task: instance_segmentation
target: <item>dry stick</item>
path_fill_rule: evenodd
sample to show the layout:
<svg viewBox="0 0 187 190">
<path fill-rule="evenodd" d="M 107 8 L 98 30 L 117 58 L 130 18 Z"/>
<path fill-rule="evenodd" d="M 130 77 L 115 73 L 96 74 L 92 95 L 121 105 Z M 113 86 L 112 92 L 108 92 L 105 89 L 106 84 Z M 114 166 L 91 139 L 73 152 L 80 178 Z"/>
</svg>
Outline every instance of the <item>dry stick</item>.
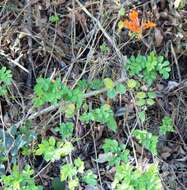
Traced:
<svg viewBox="0 0 187 190">
<path fill-rule="evenodd" d="M 2 51 L 0 51 L 0 55 L 4 56 L 6 59 L 12 63 L 20 68 L 24 71 L 28 73 L 29 73 L 29 71 L 21 65 L 18 61 L 23 55 L 21 54 L 18 58 L 14 60 L 12 59 L 6 54 Z"/>
<path fill-rule="evenodd" d="M 32 47 L 33 43 L 32 45 L 32 36 L 31 38 L 32 34 L 31 35 L 32 27 L 32 16 L 31 1 L 29 0 L 25 0 L 26 8 L 27 6 L 25 17 L 25 21 L 27 21 L 26 28 L 26 32 L 30 35 L 27 35 L 28 43 L 28 60 L 29 64 L 28 65 L 28 69 L 30 73 L 28 76 L 27 80 L 26 82 L 27 86 L 31 87 L 32 85 L 32 78 L 33 64 Z"/>
<path fill-rule="evenodd" d="M 97 161 L 98 159 L 97 153 L 97 149 L 95 140 L 94 135 L 93 125 L 91 125 L 92 135 L 94 148 L 96 163 L 97 171 L 99 179 L 100 184 L 102 189 L 103 189 L 103 187 L 101 177 L 99 165 Z"/>
<path fill-rule="evenodd" d="M 176 54 L 173 47 L 173 43 L 171 41 L 171 51 L 174 57 L 175 64 L 177 69 L 177 73 L 179 78 L 179 82 L 181 82 L 181 76 L 179 67 L 178 62 L 176 55 Z"/>
</svg>

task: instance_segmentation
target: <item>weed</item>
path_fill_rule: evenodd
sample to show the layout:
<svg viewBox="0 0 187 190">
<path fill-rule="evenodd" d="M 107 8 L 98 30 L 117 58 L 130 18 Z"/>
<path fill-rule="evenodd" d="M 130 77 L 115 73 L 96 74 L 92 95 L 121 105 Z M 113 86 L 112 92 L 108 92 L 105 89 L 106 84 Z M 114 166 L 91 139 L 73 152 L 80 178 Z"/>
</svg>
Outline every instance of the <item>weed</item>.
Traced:
<svg viewBox="0 0 187 190">
<path fill-rule="evenodd" d="M 12 81 L 12 76 L 11 71 L 6 68 L 7 67 L 2 67 L 0 70 L 0 96 L 4 96 L 6 95 L 8 91 L 7 91 L 9 86 L 11 85 Z"/>
<path fill-rule="evenodd" d="M 78 174 L 80 174 L 84 182 L 87 184 L 94 186 L 97 184 L 96 178 L 97 178 L 95 174 L 90 170 L 85 171 L 84 162 L 79 158 L 78 158 L 74 160 L 74 163 L 72 163 L 64 164 L 61 168 L 60 172 L 61 182 L 66 181 L 68 182 L 68 186 L 70 190 L 74 190 L 79 185 L 79 181 Z"/>
<path fill-rule="evenodd" d="M 138 139 L 139 143 L 140 143 L 154 155 L 157 155 L 157 147 L 158 137 L 153 135 L 145 130 L 140 130 L 136 129 L 138 130 L 134 130 L 132 135 L 137 139 Z"/>
<path fill-rule="evenodd" d="M 40 190 L 44 189 L 40 186 L 36 186 L 34 180 L 35 179 L 31 176 L 34 174 L 34 170 L 31 169 L 29 165 L 26 166 L 23 171 L 20 171 L 18 167 L 19 166 L 14 165 L 12 170 L 11 175 L 5 176 L 6 175 L 1 176 L 1 181 L 3 185 L 4 189 L 5 190 L 36 190 Z"/>
<path fill-rule="evenodd" d="M 110 52 L 110 48 L 108 47 L 106 43 L 102 43 L 102 45 L 100 45 L 100 50 L 102 54 L 108 54 Z"/>
<path fill-rule="evenodd" d="M 104 153 L 107 154 L 108 154 L 108 156 L 106 160 L 107 161 L 108 161 L 111 166 L 115 165 L 119 165 L 122 162 L 126 163 L 128 162 L 129 152 L 125 147 L 125 145 L 123 144 L 119 144 L 116 140 L 110 139 L 105 139 L 105 143 L 103 145 Z"/>
<path fill-rule="evenodd" d="M 67 123 L 62 123 L 59 127 L 55 128 L 55 131 L 60 133 L 62 139 L 65 140 L 70 139 L 72 136 L 73 131 L 74 127 L 74 124 L 71 122 L 65 122 Z"/>
<path fill-rule="evenodd" d="M 116 97 L 117 94 L 125 94 L 126 90 L 126 86 L 121 83 L 116 83 L 116 84 L 111 80 L 113 79 L 107 78 L 106 78 L 102 81 L 104 81 L 104 84 L 107 90 L 107 96 L 112 99 Z"/>
<path fill-rule="evenodd" d="M 150 164 L 146 170 L 143 170 L 139 168 L 134 167 L 128 164 L 124 164 L 119 165 L 116 167 L 116 171 L 113 183 L 112 182 L 113 189 L 120 190 L 148 190 L 146 189 L 153 190 L 159 190 L 162 188 L 161 181 L 158 174 L 158 170 L 156 164 Z"/>
<path fill-rule="evenodd" d="M 35 151 L 35 155 L 43 155 L 45 160 L 48 161 L 54 162 L 54 161 L 58 160 L 63 156 L 65 156 L 71 153 L 73 149 L 73 145 L 69 142 L 68 141 L 62 142 L 56 142 L 55 138 L 53 137 L 51 137 L 47 140 L 43 140 L 41 144 L 38 145 L 38 149 Z"/>
<path fill-rule="evenodd" d="M 160 74 L 164 79 L 168 79 L 169 77 L 169 73 L 171 70 L 169 62 L 166 59 L 165 61 L 163 56 L 158 56 L 153 52 L 152 52 L 146 57 L 147 56 L 138 55 L 137 57 L 133 56 L 130 57 L 126 66 L 127 69 L 130 77 L 138 77 L 140 81 L 142 80 L 149 86 L 151 86 L 154 81 L 155 81 Z"/>
<path fill-rule="evenodd" d="M 109 105 L 106 104 L 102 106 L 101 107 L 94 110 L 92 110 L 89 112 L 84 113 L 80 116 L 80 120 L 83 122 L 89 123 L 91 121 L 99 122 L 103 124 L 106 124 L 111 130 L 115 132 L 117 128 L 117 126 L 116 122 L 114 118 L 114 114 Z"/>
<path fill-rule="evenodd" d="M 162 119 L 162 123 L 160 127 L 160 133 L 161 135 L 165 135 L 169 132 L 174 132 L 173 123 L 172 118 L 168 116 L 166 116 Z"/>
<path fill-rule="evenodd" d="M 53 15 L 49 17 L 49 21 L 52 23 L 57 24 L 59 23 L 60 19 L 58 15 Z"/>
</svg>

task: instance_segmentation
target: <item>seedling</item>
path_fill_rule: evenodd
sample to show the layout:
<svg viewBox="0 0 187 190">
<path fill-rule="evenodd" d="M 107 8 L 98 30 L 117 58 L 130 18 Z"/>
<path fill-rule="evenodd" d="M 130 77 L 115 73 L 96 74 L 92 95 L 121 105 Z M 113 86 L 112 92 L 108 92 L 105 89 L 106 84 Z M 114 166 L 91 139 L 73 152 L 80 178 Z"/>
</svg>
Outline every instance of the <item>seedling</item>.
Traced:
<svg viewBox="0 0 187 190">
<path fill-rule="evenodd" d="M 57 15 L 53 15 L 49 17 L 49 20 L 51 23 L 58 24 L 60 20 L 60 17 Z"/>
</svg>

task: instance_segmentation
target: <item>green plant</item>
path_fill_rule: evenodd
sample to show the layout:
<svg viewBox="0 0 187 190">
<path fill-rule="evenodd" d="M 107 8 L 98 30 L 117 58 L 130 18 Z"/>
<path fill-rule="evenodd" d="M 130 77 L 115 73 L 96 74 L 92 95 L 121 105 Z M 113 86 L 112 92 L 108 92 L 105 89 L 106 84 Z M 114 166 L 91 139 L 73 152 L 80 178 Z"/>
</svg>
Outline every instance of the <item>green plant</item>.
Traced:
<svg viewBox="0 0 187 190">
<path fill-rule="evenodd" d="M 92 186 L 96 186 L 97 184 L 97 177 L 91 170 L 87 170 L 84 175 L 82 179 L 84 183 L 85 182 L 87 184 L 91 185 Z"/>
<path fill-rule="evenodd" d="M 145 106 L 150 106 L 154 104 L 155 103 L 154 99 L 156 98 L 156 93 L 152 92 L 147 92 L 139 91 L 141 92 L 137 92 L 135 96 L 135 98 L 137 106 L 143 107 L 143 106 L 147 107 Z"/>
<path fill-rule="evenodd" d="M 166 116 L 162 119 L 162 123 L 160 127 L 160 134 L 162 135 L 166 135 L 167 132 L 174 132 L 173 123 L 172 118 L 168 116 Z"/>
<path fill-rule="evenodd" d="M 142 170 L 142 169 L 131 166 L 132 165 L 122 163 L 122 164 L 117 166 L 115 175 L 114 180 L 112 184 L 113 189 L 120 190 L 161 190 L 162 188 L 161 181 L 158 174 L 158 169 L 156 164 L 150 164 L 147 168 L 146 170 Z"/>
<path fill-rule="evenodd" d="M 158 137 L 153 135 L 147 131 L 145 130 L 141 130 L 135 129 L 137 130 L 134 130 L 132 134 L 139 142 L 141 144 L 152 153 L 152 154 L 157 155 L 157 147 Z"/>
<path fill-rule="evenodd" d="M 60 20 L 59 16 L 57 15 L 53 15 L 49 17 L 49 21 L 52 23 L 58 24 Z"/>
<path fill-rule="evenodd" d="M 78 89 L 80 89 L 82 91 L 88 90 L 89 89 L 94 90 L 98 90 L 104 87 L 104 83 L 103 80 L 97 79 L 93 80 L 90 80 L 92 81 L 86 80 L 79 80 L 77 85 Z"/>
<path fill-rule="evenodd" d="M 34 85 L 34 90 L 35 96 L 33 100 L 34 101 L 34 105 L 38 107 L 43 105 L 48 102 L 54 104 L 55 104 L 62 98 L 63 94 L 63 87 L 62 83 L 59 78 L 55 81 L 54 82 L 52 81 L 48 78 L 39 78 L 35 81 L 37 82 L 35 86 Z"/>
<path fill-rule="evenodd" d="M 104 149 L 104 153 L 108 155 L 106 159 L 106 161 L 108 161 L 111 166 L 115 165 L 119 165 L 122 162 L 126 163 L 128 162 L 129 152 L 125 147 L 125 145 L 123 144 L 119 144 L 116 140 L 110 139 L 106 139 L 102 147 Z"/>
<path fill-rule="evenodd" d="M 84 182 L 90 185 L 95 186 L 97 183 L 96 179 L 96 175 L 90 170 L 89 170 L 85 172 L 84 162 L 79 158 L 78 158 L 74 160 L 74 163 L 70 163 L 66 164 L 61 167 L 60 172 L 61 182 L 66 181 L 68 182 L 68 186 L 70 190 L 74 190 L 79 184 L 79 180 L 78 175 L 80 174 Z"/>
<path fill-rule="evenodd" d="M 6 190 L 40 190 L 44 189 L 40 186 L 36 186 L 34 180 L 35 179 L 31 176 L 34 174 L 34 170 L 31 169 L 29 165 L 27 165 L 21 172 L 18 167 L 19 166 L 14 165 L 12 170 L 11 174 L 6 176 L 6 175 L 1 176 L 1 181 L 3 185 L 3 189 Z"/>
<path fill-rule="evenodd" d="M 126 90 L 125 84 L 124 86 L 122 83 L 116 83 L 116 84 L 112 81 L 113 80 L 109 78 L 105 78 L 103 81 L 105 86 L 107 90 L 107 96 L 112 99 L 116 97 L 117 94 L 125 94 Z"/>
<path fill-rule="evenodd" d="M 133 79 L 129 79 L 127 82 L 127 87 L 132 90 L 133 89 L 137 87 L 138 86 L 138 82 L 137 81 Z"/>
<path fill-rule="evenodd" d="M 7 94 L 7 90 L 8 88 L 11 84 L 12 80 L 12 76 L 11 71 L 6 68 L 7 67 L 2 67 L 0 70 L 0 96 L 5 96 Z"/>
<path fill-rule="evenodd" d="M 80 116 L 80 120 L 83 122 L 89 123 L 91 121 L 99 122 L 103 124 L 106 124 L 111 130 L 115 132 L 117 128 L 117 125 L 115 120 L 113 111 L 112 110 L 109 105 L 106 104 L 102 106 L 99 108 L 94 109 L 96 110 L 91 110 L 90 112 L 86 112 L 84 113 Z"/>
<path fill-rule="evenodd" d="M 104 43 L 103 42 L 101 46 L 100 44 L 100 51 L 104 54 L 106 54 L 110 52 L 110 49 L 105 42 Z"/>
<path fill-rule="evenodd" d="M 54 162 L 54 161 L 58 160 L 63 156 L 65 156 L 71 153 L 73 149 L 73 145 L 69 142 L 68 141 L 62 142 L 56 142 L 55 138 L 53 137 L 51 137 L 47 140 L 43 140 L 41 144 L 38 145 L 38 149 L 35 151 L 35 155 L 43 155 L 45 160 L 48 161 Z"/>
<path fill-rule="evenodd" d="M 128 61 L 125 67 L 127 68 L 128 73 L 130 77 L 138 77 L 140 81 L 142 80 L 147 84 L 150 86 L 151 86 L 158 76 L 159 75 L 161 75 L 162 78 L 167 79 L 169 78 L 169 73 L 171 70 L 169 61 L 166 60 L 165 61 L 163 56 L 157 56 L 156 53 L 152 52 L 147 56 L 145 56 L 139 55 L 135 57 L 136 56 L 131 56 L 128 60 Z"/>
<path fill-rule="evenodd" d="M 61 137 L 63 140 L 70 139 L 72 136 L 73 131 L 74 127 L 74 124 L 71 122 L 65 122 L 67 123 L 62 123 L 59 127 L 55 128 L 55 131 L 60 133 Z"/>
<path fill-rule="evenodd" d="M 150 106 L 155 104 L 155 103 L 156 93 L 154 92 L 150 92 L 138 91 L 140 92 L 136 92 L 135 95 L 135 102 L 139 110 L 138 115 L 142 123 L 144 123 L 146 118 L 146 111 L 149 105 Z"/>
<path fill-rule="evenodd" d="M 84 98 L 84 93 L 78 88 L 73 89 L 69 89 L 66 85 L 62 84 L 61 80 L 59 79 L 52 81 L 48 78 L 38 78 L 36 82 L 37 82 L 35 86 L 34 87 L 34 91 L 35 95 L 33 101 L 35 106 L 38 107 L 44 105 L 45 103 L 49 103 L 56 104 L 62 99 L 66 101 L 66 105 L 75 104 L 77 108 L 80 108 L 83 102 Z M 68 109 L 65 109 L 68 113 L 67 115 L 69 116 Z M 70 110 L 72 114 L 72 105 L 70 109 Z"/>
</svg>

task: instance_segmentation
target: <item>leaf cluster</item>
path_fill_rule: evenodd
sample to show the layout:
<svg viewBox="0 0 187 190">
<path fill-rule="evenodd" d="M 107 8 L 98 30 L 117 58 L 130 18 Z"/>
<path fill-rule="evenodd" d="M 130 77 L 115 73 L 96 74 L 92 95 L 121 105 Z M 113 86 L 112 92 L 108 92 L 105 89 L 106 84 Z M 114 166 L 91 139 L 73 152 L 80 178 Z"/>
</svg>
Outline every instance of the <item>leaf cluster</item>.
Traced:
<svg viewBox="0 0 187 190">
<path fill-rule="evenodd" d="M 150 86 L 151 86 L 154 81 L 156 80 L 159 75 L 164 79 L 168 79 L 169 78 L 169 74 L 171 70 L 169 61 L 166 60 L 165 61 L 163 56 L 157 56 L 155 52 L 151 52 L 148 56 L 139 55 L 135 57 L 136 56 L 131 56 L 128 60 L 127 64 L 125 66 L 128 72 L 130 77 L 136 77 L 143 81 Z"/>
<path fill-rule="evenodd" d="M 43 155 L 45 160 L 48 161 L 55 162 L 53 161 L 59 160 L 63 155 L 63 157 L 67 155 L 72 152 L 73 148 L 73 145 L 69 142 L 68 141 L 62 142 L 57 142 L 54 137 L 51 136 L 49 139 L 45 140 L 44 139 L 40 145 L 39 143 L 37 150 L 35 151 L 35 155 Z"/>
<path fill-rule="evenodd" d="M 34 172 L 30 167 L 28 164 L 26 167 L 22 170 L 24 171 L 20 171 L 17 165 L 14 165 L 12 170 L 11 175 L 5 175 L 1 176 L 1 181 L 3 185 L 4 189 L 5 190 L 36 190 L 40 190 L 44 189 L 40 186 L 36 186 L 34 180 L 34 178 L 32 176 Z"/>
<path fill-rule="evenodd" d="M 73 163 L 69 163 L 62 166 L 60 170 L 60 177 L 62 182 L 65 181 L 69 182 L 68 183 L 68 186 L 70 190 L 74 190 L 79 184 L 79 180 L 78 175 L 80 174 L 82 178 L 83 181 L 88 184 L 94 186 L 97 184 L 96 178 L 98 177 L 90 170 L 85 171 L 85 168 L 84 163 L 80 158 L 76 158 Z"/>
<path fill-rule="evenodd" d="M 141 170 L 143 169 L 136 168 L 128 164 L 122 163 L 124 164 L 119 165 L 116 167 L 116 171 L 114 179 L 113 184 L 112 183 L 114 189 L 119 190 L 160 190 L 162 186 L 161 183 L 161 181 L 158 174 L 158 169 L 156 164 L 150 164 L 146 170 L 144 171 Z"/>
<path fill-rule="evenodd" d="M 97 108 L 88 112 L 83 113 L 80 117 L 80 119 L 82 122 L 89 123 L 91 121 L 99 122 L 103 124 L 106 124 L 111 130 L 115 132 L 117 128 L 117 125 L 115 120 L 113 111 L 112 110 L 109 105 L 105 104 L 106 105 L 103 105 L 99 108 Z"/>
<path fill-rule="evenodd" d="M 108 161 L 111 166 L 115 165 L 119 165 L 122 162 L 127 163 L 128 161 L 129 154 L 129 150 L 126 149 L 124 144 L 119 144 L 116 140 L 112 139 L 105 139 L 105 141 L 102 147 L 104 151 L 105 155 L 107 153 L 110 153 L 110 155 L 108 154 L 108 156 L 106 160 L 107 161 Z"/>
<path fill-rule="evenodd" d="M 137 130 L 134 130 L 132 135 L 136 138 L 139 142 L 140 143 L 154 155 L 157 155 L 157 150 L 158 136 L 152 135 L 154 134 L 147 132 L 149 131 L 144 130 L 140 130 L 136 129 Z"/>
</svg>

